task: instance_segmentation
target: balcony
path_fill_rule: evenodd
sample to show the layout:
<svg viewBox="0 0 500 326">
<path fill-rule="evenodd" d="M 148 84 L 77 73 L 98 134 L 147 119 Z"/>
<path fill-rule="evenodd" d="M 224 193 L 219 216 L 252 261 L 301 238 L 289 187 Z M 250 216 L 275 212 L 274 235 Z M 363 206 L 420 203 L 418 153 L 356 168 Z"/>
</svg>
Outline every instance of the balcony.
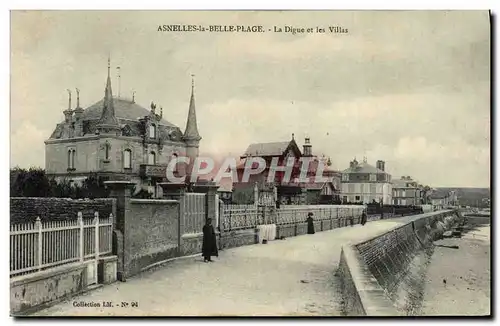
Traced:
<svg viewBox="0 0 500 326">
<path fill-rule="evenodd" d="M 145 164 L 141 164 L 140 166 L 139 175 L 142 177 L 166 178 L 167 165 L 157 165 Z"/>
</svg>

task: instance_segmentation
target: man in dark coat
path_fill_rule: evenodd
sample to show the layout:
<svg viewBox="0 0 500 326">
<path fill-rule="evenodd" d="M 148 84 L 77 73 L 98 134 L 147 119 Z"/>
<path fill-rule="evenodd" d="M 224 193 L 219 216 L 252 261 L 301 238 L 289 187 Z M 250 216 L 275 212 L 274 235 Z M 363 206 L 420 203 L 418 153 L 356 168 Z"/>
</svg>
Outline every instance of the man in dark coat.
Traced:
<svg viewBox="0 0 500 326">
<path fill-rule="evenodd" d="M 211 256 L 215 256 L 218 257 L 218 253 L 216 236 L 215 231 L 212 225 L 212 219 L 208 218 L 204 227 L 203 228 L 203 236 L 202 251 L 202 255 L 204 258 L 204 262 L 212 262 Z"/>
<path fill-rule="evenodd" d="M 312 215 L 313 217 L 313 213 L 311 212 L 308 213 L 308 218 L 306 219 L 307 225 L 307 234 L 315 234 L 314 225 Z"/>
<path fill-rule="evenodd" d="M 364 225 L 365 225 L 365 224 L 367 221 L 367 217 L 366 210 L 363 210 L 361 218 L 361 224 Z"/>
</svg>

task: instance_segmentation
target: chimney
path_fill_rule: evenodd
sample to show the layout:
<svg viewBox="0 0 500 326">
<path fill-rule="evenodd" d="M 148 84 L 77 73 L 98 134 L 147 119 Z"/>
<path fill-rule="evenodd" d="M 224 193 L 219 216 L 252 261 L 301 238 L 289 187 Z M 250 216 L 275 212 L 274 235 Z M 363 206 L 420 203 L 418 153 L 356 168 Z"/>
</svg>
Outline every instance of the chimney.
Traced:
<svg viewBox="0 0 500 326">
<path fill-rule="evenodd" d="M 311 138 L 307 137 L 305 138 L 305 142 L 303 146 L 303 156 L 309 157 L 312 156 L 312 145 L 310 143 L 310 139 Z"/>
<path fill-rule="evenodd" d="M 381 160 L 378 160 L 376 163 L 376 168 L 381 170 L 384 171 L 385 171 L 385 162 Z"/>
<path fill-rule="evenodd" d="M 80 91 L 77 87 L 76 89 L 77 97 L 77 105 L 75 109 L 74 110 L 75 130 L 75 137 L 82 137 L 83 135 L 83 127 L 82 116 L 84 111 L 80 106 L 80 98 L 79 93 L 80 95 Z"/>
</svg>

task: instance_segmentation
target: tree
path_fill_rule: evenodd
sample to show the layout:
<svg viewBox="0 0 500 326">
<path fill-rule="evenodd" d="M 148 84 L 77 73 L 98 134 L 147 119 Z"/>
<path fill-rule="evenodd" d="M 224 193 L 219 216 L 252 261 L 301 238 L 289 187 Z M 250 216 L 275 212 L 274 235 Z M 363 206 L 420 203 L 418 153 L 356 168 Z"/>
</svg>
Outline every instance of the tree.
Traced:
<svg viewBox="0 0 500 326">
<path fill-rule="evenodd" d="M 71 198 L 104 198 L 109 196 L 109 191 L 104 184 L 105 178 L 99 177 L 96 173 L 92 173 L 84 180 L 82 185 L 76 184 L 69 180 L 64 178 L 58 182 L 53 178 L 48 178 L 44 169 L 32 167 L 28 170 L 17 167 L 10 170 L 10 197 L 48 197 Z"/>
<path fill-rule="evenodd" d="M 95 173 L 91 173 L 82 183 L 82 189 L 81 198 L 83 197 L 92 199 L 97 198 L 104 198 L 109 196 L 109 191 L 106 187 L 104 183 L 105 179 L 99 176 Z"/>
<path fill-rule="evenodd" d="M 46 197 L 52 195 L 52 191 L 50 181 L 47 177 L 44 170 L 40 168 L 32 167 L 28 170 L 17 167 L 10 170 L 10 195 L 13 197 Z"/>
</svg>

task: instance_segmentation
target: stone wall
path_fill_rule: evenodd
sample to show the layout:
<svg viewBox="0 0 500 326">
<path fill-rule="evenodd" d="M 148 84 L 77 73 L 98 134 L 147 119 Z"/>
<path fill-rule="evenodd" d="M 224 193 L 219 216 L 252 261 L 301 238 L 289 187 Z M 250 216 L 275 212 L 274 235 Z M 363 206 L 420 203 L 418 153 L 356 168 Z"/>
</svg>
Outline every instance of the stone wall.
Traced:
<svg viewBox="0 0 500 326">
<path fill-rule="evenodd" d="M 43 221 L 67 220 L 76 219 L 78 212 L 82 212 L 84 218 L 94 218 L 94 211 L 98 211 L 100 216 L 107 216 L 111 213 L 116 217 L 116 205 L 114 199 L 85 199 L 77 200 L 65 198 L 24 197 L 10 197 L 10 220 L 11 224 L 30 222 L 34 222 L 38 216 Z"/>
<path fill-rule="evenodd" d="M 231 248 L 248 245 L 257 244 L 259 240 L 258 237 L 258 230 L 253 228 L 249 229 L 237 230 L 221 233 L 221 239 L 220 244 L 222 249 L 226 249 Z"/>
<path fill-rule="evenodd" d="M 357 244 L 343 247 L 338 272 L 341 282 L 341 291 L 343 299 L 343 310 L 346 315 L 382 315 L 386 316 L 403 315 L 417 315 L 420 306 L 423 288 L 422 284 L 432 250 L 432 241 L 440 237 L 444 231 L 443 223 L 450 227 L 459 216 L 455 211 L 443 211 L 407 217 L 404 224 L 384 233 L 365 240 Z"/>
<path fill-rule="evenodd" d="M 34 274 L 25 275 L 11 279 L 10 289 L 10 310 L 12 314 L 24 313 L 41 305 L 49 303 L 55 300 L 77 294 L 87 288 L 87 271 L 86 264 L 77 263 L 75 264 L 67 265 L 53 269 Z"/>
<path fill-rule="evenodd" d="M 203 240 L 203 233 L 198 233 L 194 234 L 184 234 L 181 236 L 181 240 L 180 255 L 183 256 L 187 256 L 191 255 L 200 254 L 201 252 Z M 219 243 L 219 250 L 220 248 L 220 241 Z M 220 238 L 219 234 L 217 237 Z"/>
<path fill-rule="evenodd" d="M 123 228 L 124 241 L 123 248 L 123 268 L 125 277 L 137 274 L 149 266 L 179 255 L 179 247 L 180 243 L 179 232 L 179 202 L 175 200 L 158 200 L 136 199 L 128 199 L 125 204 L 125 216 Z"/>
</svg>

